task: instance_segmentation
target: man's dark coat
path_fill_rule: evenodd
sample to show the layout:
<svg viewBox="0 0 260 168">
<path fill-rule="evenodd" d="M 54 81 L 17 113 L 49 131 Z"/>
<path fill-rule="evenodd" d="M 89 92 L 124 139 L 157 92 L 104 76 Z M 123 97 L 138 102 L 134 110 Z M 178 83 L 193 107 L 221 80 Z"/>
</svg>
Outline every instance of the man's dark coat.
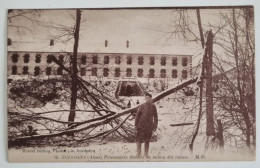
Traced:
<svg viewBox="0 0 260 168">
<path fill-rule="evenodd" d="M 146 132 L 148 136 L 152 134 L 152 131 L 157 128 L 158 122 L 158 117 L 156 108 L 154 104 L 146 102 L 145 104 L 140 105 L 139 109 L 138 109 L 135 121 L 135 126 L 136 126 L 138 130 L 136 131 L 140 130 L 146 134 Z M 150 137 L 146 137 L 148 138 Z"/>
</svg>

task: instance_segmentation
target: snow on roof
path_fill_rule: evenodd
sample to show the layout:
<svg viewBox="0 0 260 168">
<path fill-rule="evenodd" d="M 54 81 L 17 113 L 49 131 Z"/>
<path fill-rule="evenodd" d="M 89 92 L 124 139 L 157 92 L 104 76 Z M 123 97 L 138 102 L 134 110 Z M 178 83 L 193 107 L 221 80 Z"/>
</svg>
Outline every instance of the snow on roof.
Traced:
<svg viewBox="0 0 260 168">
<path fill-rule="evenodd" d="M 8 51 L 13 51 L 30 52 L 72 52 L 73 50 L 72 46 L 70 45 L 64 45 L 60 43 L 54 44 L 56 45 L 51 46 L 47 43 L 41 43 L 40 45 L 36 43 L 12 43 L 12 45 L 8 46 Z"/>
<path fill-rule="evenodd" d="M 80 53 L 117 53 L 138 54 L 159 54 L 180 55 L 185 55 L 190 56 L 194 55 L 194 51 L 186 46 L 174 46 L 164 45 L 166 46 L 160 45 L 136 45 L 130 44 L 129 48 L 127 48 L 125 44 L 123 46 L 122 44 L 116 45 L 108 45 L 106 48 L 104 44 L 93 44 L 89 45 L 85 44 L 79 44 L 78 51 Z M 73 52 L 73 44 L 70 44 L 56 43 L 52 46 L 49 45 L 49 43 L 43 43 L 39 44 L 35 43 L 13 43 L 12 45 L 8 46 L 8 51 L 13 51 L 34 52 Z"/>
</svg>

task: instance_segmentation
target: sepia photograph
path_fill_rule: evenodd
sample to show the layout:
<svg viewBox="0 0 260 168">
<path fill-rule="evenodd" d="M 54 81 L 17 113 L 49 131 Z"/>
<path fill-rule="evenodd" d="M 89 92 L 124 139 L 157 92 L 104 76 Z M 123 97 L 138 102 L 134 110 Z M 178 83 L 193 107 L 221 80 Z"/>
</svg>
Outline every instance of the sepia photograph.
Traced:
<svg viewBox="0 0 260 168">
<path fill-rule="evenodd" d="M 6 55 L 7 65 L 7 150 L 9 162 L 192 162 L 229 161 L 256 161 L 256 110 L 255 53 L 255 13 L 254 6 L 168 7 L 96 8 L 24 9 L 7 9 L 7 51 Z"/>
</svg>

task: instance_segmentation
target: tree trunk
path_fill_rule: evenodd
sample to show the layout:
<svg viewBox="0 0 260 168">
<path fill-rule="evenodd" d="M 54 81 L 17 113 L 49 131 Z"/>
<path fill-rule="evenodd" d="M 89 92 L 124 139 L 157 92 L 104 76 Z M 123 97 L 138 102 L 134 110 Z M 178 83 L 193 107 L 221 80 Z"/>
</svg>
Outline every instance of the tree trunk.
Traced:
<svg viewBox="0 0 260 168">
<path fill-rule="evenodd" d="M 203 58 L 202 62 L 201 79 L 201 83 L 199 84 L 200 88 L 200 92 L 199 97 L 200 101 L 199 102 L 199 114 L 198 116 L 196 128 L 194 133 L 192 137 L 191 143 L 189 145 L 190 151 L 193 152 L 193 146 L 196 136 L 197 136 L 200 125 L 200 123 L 202 112 L 202 106 L 203 90 L 203 79 L 205 76 L 205 60 L 207 56 L 207 51 L 208 50 L 204 49 L 205 43 L 205 41 L 202 27 L 200 13 L 200 9 L 196 9 L 197 19 L 198 23 L 198 27 L 200 34 L 201 43 L 202 47 L 204 50 Z"/>
<path fill-rule="evenodd" d="M 220 119 L 217 120 L 218 128 L 218 137 L 220 150 L 223 151 L 224 147 L 224 143 L 223 132 L 223 128 L 222 123 Z"/>
<path fill-rule="evenodd" d="M 241 65 L 239 64 L 238 49 L 238 40 L 237 25 L 235 13 L 235 9 L 233 7 L 233 17 L 234 35 L 234 40 L 235 44 L 234 49 L 235 50 L 234 53 L 236 65 L 237 73 L 237 85 L 239 93 L 240 103 L 239 101 L 241 111 L 243 116 L 244 121 L 246 126 L 246 144 L 248 148 L 250 148 L 251 134 L 251 124 L 249 115 L 247 110 L 244 104 L 245 103 L 244 98 L 244 93 L 241 84 L 241 73 L 240 69 Z"/>
<path fill-rule="evenodd" d="M 192 154 L 193 150 L 193 146 L 194 142 L 199 130 L 200 124 L 202 113 L 202 106 L 203 90 L 203 79 L 200 84 L 200 92 L 199 99 L 200 97 L 199 106 L 199 114 L 198 116 L 196 128 L 194 133 L 192 137 L 191 144 L 190 142 L 189 147 Z M 202 68 L 202 74 L 205 74 L 203 73 L 204 71 L 202 66 Z"/>
<path fill-rule="evenodd" d="M 253 54 L 252 58 L 251 67 L 251 83 L 252 88 L 251 101 L 252 106 L 251 107 L 250 106 L 248 111 L 250 112 L 253 118 L 252 123 L 255 123 L 255 110 L 256 112 L 255 105 L 255 65 L 254 61 L 255 57 Z M 245 8 L 244 10 L 246 31 L 246 57 L 249 58 L 250 58 L 250 51 L 254 54 L 252 47 L 250 43 L 250 34 L 249 36 L 250 28 L 250 21 L 252 21 L 252 18 L 250 18 L 250 10 L 249 8 Z M 253 141 L 252 143 L 255 148 L 256 137 L 255 134 L 255 127 L 253 126 L 251 127 L 252 141 Z"/>
<path fill-rule="evenodd" d="M 205 74 L 206 80 L 206 113 L 207 125 L 206 132 L 207 136 L 214 136 L 215 134 L 214 124 L 213 113 L 213 100 L 212 77 L 212 66 L 213 48 L 213 35 L 211 29 L 207 34 L 206 48 L 207 52 L 206 63 L 206 76 Z"/>
<path fill-rule="evenodd" d="M 73 56 L 71 62 L 72 60 L 72 68 L 71 77 L 72 81 L 71 90 L 71 96 L 70 113 L 68 119 L 69 122 L 74 122 L 75 117 L 75 113 L 77 97 L 77 71 L 78 73 L 77 64 L 77 57 L 78 49 L 79 35 L 80 25 L 81 15 L 81 11 L 77 9 L 76 12 L 76 23 L 74 35 L 74 39 L 75 39 L 74 43 Z M 67 125 L 70 127 L 72 123 L 71 123 Z"/>
<path fill-rule="evenodd" d="M 200 34 L 202 48 L 204 48 L 205 40 L 204 41 L 204 36 L 202 27 L 200 13 L 200 9 L 196 9 L 197 16 L 198 26 Z"/>
</svg>

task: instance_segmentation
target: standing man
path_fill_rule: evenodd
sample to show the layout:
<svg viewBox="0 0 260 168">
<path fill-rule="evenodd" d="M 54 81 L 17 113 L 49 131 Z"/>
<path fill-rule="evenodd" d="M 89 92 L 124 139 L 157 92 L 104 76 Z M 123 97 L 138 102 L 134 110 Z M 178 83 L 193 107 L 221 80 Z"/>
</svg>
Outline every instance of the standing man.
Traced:
<svg viewBox="0 0 260 168">
<path fill-rule="evenodd" d="M 153 104 L 152 103 L 152 95 L 148 93 L 146 93 L 145 96 L 146 101 L 144 104 L 140 105 L 139 109 L 138 109 L 135 121 L 135 128 L 137 131 L 137 139 L 136 137 L 137 145 L 137 157 L 141 157 L 141 143 L 144 142 L 145 144 L 144 152 L 144 156 L 147 158 L 149 158 L 148 152 L 149 150 L 149 144 L 153 131 L 155 131 L 157 128 L 158 122 L 158 118 L 156 106 Z"/>
</svg>

